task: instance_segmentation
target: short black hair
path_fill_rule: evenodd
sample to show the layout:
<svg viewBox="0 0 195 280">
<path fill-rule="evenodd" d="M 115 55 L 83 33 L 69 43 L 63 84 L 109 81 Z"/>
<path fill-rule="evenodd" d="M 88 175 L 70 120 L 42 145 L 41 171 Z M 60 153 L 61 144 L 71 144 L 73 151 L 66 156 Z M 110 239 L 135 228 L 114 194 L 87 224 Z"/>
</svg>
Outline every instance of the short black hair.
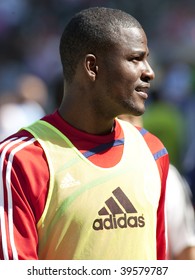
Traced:
<svg viewBox="0 0 195 280">
<path fill-rule="evenodd" d="M 60 55 L 63 69 L 64 77 L 67 82 L 71 82 L 74 76 L 75 71 L 79 61 L 82 57 L 88 53 L 96 54 L 109 49 L 112 44 L 117 41 L 119 34 L 118 29 L 119 27 L 130 28 L 134 27 L 138 28 L 142 28 L 141 24 L 131 15 L 121 10 L 103 7 L 92 7 L 81 11 L 74 15 L 65 28 L 62 34 L 60 42 Z"/>
</svg>

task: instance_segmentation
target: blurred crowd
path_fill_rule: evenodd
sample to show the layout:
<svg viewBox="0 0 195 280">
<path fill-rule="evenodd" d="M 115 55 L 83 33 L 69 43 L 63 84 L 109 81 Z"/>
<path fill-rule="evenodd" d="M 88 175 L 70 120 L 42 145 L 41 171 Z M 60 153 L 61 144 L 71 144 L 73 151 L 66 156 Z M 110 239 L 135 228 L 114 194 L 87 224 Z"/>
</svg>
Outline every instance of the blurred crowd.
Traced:
<svg viewBox="0 0 195 280">
<path fill-rule="evenodd" d="M 62 81 L 62 72 L 58 50 L 59 46 L 59 38 L 66 23 L 73 14 L 83 8 L 91 6 L 106 6 L 123 9 L 136 17 L 143 25 L 148 37 L 152 64 L 156 74 L 146 112 L 144 116 L 144 125 L 162 139 L 170 154 L 171 161 L 186 178 L 191 188 L 195 206 L 195 74 L 195 7 L 193 1 L 188 0 L 184 1 L 136 0 L 138 1 L 86 0 L 0 0 L 0 130 L 0 140 L 21 127 L 30 123 L 55 109 L 62 95 L 63 88 Z"/>
<path fill-rule="evenodd" d="M 195 84 L 195 6 L 192 0 L 163 1 L 157 0 L 138 0 L 134 1 L 124 0 L 42 0 L 0 0 L 0 124 L 0 141 L 12 133 L 40 118 L 47 113 L 52 112 L 58 105 L 62 97 L 63 89 L 63 80 L 59 52 L 59 39 L 65 25 L 71 16 L 82 8 L 93 6 L 105 6 L 122 9 L 134 15 L 143 25 L 149 40 L 150 55 L 151 63 L 156 74 L 156 78 L 152 85 L 146 112 L 143 118 L 143 126 L 158 136 L 166 146 L 170 155 L 171 162 L 178 170 L 188 183 L 191 191 L 193 205 L 195 206 Z"/>
</svg>

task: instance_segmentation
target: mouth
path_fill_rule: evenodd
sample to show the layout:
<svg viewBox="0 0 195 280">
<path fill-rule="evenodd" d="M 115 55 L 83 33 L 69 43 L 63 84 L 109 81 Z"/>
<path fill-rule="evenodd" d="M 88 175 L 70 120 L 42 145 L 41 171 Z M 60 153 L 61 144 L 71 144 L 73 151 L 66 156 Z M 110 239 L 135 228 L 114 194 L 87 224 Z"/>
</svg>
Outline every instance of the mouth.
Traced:
<svg viewBox="0 0 195 280">
<path fill-rule="evenodd" d="M 142 86 L 135 88 L 135 90 L 139 95 L 140 96 L 145 99 L 149 98 L 148 97 L 148 93 L 149 87 L 140 87 Z"/>
</svg>

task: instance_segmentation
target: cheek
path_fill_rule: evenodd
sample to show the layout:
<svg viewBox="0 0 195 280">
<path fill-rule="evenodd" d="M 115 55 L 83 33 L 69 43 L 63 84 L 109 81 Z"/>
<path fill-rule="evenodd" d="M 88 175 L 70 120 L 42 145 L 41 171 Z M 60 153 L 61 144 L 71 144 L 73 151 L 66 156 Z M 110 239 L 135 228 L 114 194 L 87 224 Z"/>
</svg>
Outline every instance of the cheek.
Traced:
<svg viewBox="0 0 195 280">
<path fill-rule="evenodd" d="M 132 62 L 127 61 L 121 65 L 120 70 L 119 68 L 116 76 L 120 77 L 121 81 L 123 81 L 125 83 L 129 84 L 129 86 L 133 85 L 135 84 L 139 77 L 139 72 L 137 68 L 133 64 L 132 66 Z"/>
<path fill-rule="evenodd" d="M 140 71 L 136 65 L 133 65 L 132 62 L 128 62 L 126 65 L 125 69 L 124 67 L 124 72 L 123 72 L 125 77 L 130 81 L 133 83 L 136 82 L 140 75 Z"/>
<path fill-rule="evenodd" d="M 136 67 L 132 66 L 130 62 L 128 61 L 123 62 L 125 63 L 119 63 L 116 68 L 116 65 L 110 65 L 101 77 L 102 85 L 103 85 L 108 89 L 115 91 L 120 89 L 120 91 L 122 90 L 127 91 L 125 90 L 132 91 L 135 87 L 135 85 L 139 77 L 138 69 Z"/>
</svg>

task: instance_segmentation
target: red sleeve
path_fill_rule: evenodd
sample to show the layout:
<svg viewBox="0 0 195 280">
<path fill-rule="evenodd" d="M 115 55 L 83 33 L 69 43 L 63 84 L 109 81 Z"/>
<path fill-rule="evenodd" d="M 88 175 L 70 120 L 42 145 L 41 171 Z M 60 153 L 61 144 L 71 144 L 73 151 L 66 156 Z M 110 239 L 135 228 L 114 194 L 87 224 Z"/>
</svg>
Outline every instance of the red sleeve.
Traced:
<svg viewBox="0 0 195 280">
<path fill-rule="evenodd" d="M 157 229 L 156 233 L 157 243 L 157 259 L 160 260 L 166 259 L 166 241 L 165 220 L 165 202 L 166 182 L 168 173 L 169 163 L 169 157 L 166 149 L 160 140 L 155 136 L 147 131 L 143 129 L 143 136 L 156 161 L 158 168 L 161 180 L 161 193 L 158 207 L 157 216 Z"/>
<path fill-rule="evenodd" d="M 0 144 L 1 166 L 1 171 L 0 176 L 1 184 L 0 188 L 1 196 L 1 205 L 3 210 L 0 214 L 1 225 L 0 230 L 0 259 L 38 259 L 37 252 L 38 244 L 37 223 L 43 211 L 48 188 L 49 174 L 47 164 L 42 150 L 36 141 L 26 132 L 22 131 L 10 139 Z"/>
<path fill-rule="evenodd" d="M 156 161 L 159 167 L 159 169 L 162 169 L 161 189 L 161 194 L 158 208 L 157 217 L 157 258 L 158 260 L 162 260 L 167 258 L 166 245 L 166 239 L 165 220 L 165 199 L 166 185 L 166 181 L 168 172 L 168 168 L 169 164 L 168 161 L 167 156 L 165 156 Z"/>
</svg>

